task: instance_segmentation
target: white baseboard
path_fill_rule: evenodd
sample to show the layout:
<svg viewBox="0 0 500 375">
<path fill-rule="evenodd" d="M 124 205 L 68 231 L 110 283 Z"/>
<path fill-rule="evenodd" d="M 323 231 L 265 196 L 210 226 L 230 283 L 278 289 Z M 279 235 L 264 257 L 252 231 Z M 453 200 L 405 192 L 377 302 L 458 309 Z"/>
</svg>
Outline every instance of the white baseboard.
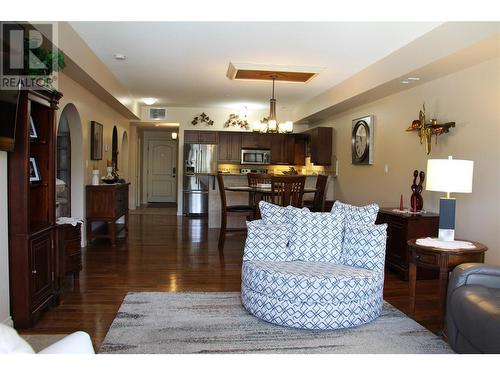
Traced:
<svg viewBox="0 0 500 375">
<path fill-rule="evenodd" d="M 7 326 L 13 327 L 13 321 L 10 315 L 9 317 L 7 317 L 3 322 L 2 320 L 2 324 L 9 325 Z"/>
</svg>

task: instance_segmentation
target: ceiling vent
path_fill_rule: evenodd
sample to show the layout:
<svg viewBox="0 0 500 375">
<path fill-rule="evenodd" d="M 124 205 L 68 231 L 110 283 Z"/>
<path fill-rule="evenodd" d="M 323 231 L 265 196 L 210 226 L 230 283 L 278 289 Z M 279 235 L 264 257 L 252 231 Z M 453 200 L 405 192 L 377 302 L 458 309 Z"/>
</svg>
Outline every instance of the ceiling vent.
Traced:
<svg viewBox="0 0 500 375">
<path fill-rule="evenodd" d="M 307 83 L 325 68 L 315 67 L 292 66 L 284 65 L 264 65 L 244 63 L 234 63 L 230 62 L 227 73 L 227 77 L 232 80 L 261 80 L 272 81 L 270 80 L 280 81 L 302 83 Z"/>
<path fill-rule="evenodd" d="M 146 120 L 153 121 L 163 121 L 167 119 L 167 108 L 165 107 L 148 107 L 146 108 L 146 112 L 145 114 Z"/>
</svg>

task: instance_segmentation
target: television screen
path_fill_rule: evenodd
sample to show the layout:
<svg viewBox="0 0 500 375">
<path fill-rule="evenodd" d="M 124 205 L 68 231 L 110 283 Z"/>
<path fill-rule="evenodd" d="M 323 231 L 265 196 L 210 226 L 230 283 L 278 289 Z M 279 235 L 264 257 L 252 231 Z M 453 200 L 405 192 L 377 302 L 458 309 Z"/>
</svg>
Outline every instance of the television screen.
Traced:
<svg viewBox="0 0 500 375">
<path fill-rule="evenodd" d="M 17 107 L 19 92 L 18 90 L 0 90 L 0 150 L 9 151 L 13 151 L 14 149 L 16 125 L 16 119 Z"/>
</svg>

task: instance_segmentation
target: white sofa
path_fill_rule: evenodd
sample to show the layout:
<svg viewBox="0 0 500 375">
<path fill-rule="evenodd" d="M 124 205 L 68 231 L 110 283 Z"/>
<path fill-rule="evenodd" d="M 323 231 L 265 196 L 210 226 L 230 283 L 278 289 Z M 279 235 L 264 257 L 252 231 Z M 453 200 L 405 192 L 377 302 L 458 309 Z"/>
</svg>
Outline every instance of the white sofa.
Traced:
<svg viewBox="0 0 500 375">
<path fill-rule="evenodd" d="M 90 337 L 86 332 L 78 331 L 67 336 L 38 352 L 38 354 L 95 354 Z M 35 352 L 31 346 L 16 332 L 16 330 L 4 324 L 0 324 L 0 354 L 35 354 Z"/>
<path fill-rule="evenodd" d="M 248 222 L 248 232 L 243 259 L 241 292 L 243 306 L 253 315 L 271 323 L 298 328 L 327 330 L 352 327 L 369 322 L 380 315 L 383 303 L 384 269 L 387 225 L 374 225 L 378 210 L 377 204 L 361 207 L 356 207 L 336 202 L 331 213 L 314 213 L 291 207 L 284 208 L 260 201 L 261 220 Z"/>
</svg>

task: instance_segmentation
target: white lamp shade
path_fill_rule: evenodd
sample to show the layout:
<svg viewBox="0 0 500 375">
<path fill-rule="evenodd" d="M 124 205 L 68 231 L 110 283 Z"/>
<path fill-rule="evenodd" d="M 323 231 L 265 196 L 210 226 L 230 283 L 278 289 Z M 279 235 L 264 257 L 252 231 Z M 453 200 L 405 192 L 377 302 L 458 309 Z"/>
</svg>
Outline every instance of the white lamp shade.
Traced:
<svg viewBox="0 0 500 375">
<path fill-rule="evenodd" d="M 268 123 L 268 127 L 269 131 L 276 131 L 277 127 L 277 123 L 276 120 L 269 120 Z"/>
<path fill-rule="evenodd" d="M 462 193 L 472 193 L 473 167 L 474 162 L 469 160 L 462 160 L 452 159 L 451 156 L 447 159 L 429 159 L 427 162 L 427 175 L 426 190 L 431 191 Z"/>
</svg>

